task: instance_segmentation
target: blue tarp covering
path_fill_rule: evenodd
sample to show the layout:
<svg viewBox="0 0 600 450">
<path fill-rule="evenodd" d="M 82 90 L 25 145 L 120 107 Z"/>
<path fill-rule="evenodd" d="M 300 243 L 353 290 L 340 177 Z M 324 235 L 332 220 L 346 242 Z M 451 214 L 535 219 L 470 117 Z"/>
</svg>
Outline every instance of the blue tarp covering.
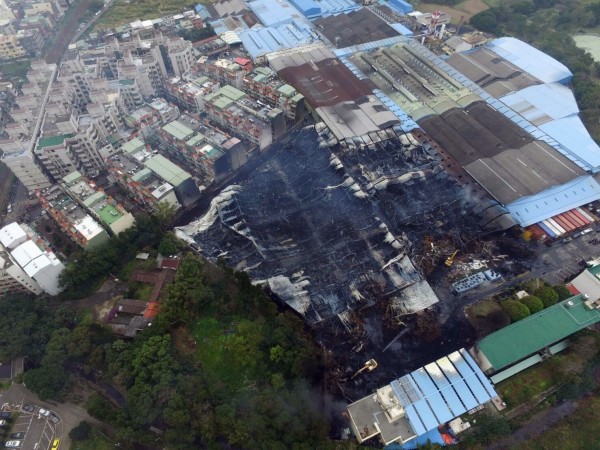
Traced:
<svg viewBox="0 0 600 450">
<path fill-rule="evenodd" d="M 569 82 L 572 78 L 572 73 L 567 67 L 550 56 L 524 42 L 512 37 L 504 37 L 493 40 L 487 45 L 489 49 L 540 80 L 545 83 L 558 82 L 565 84 Z"/>
<path fill-rule="evenodd" d="M 521 226 L 528 226 L 572 209 L 600 199 L 600 186 L 592 176 L 583 176 L 575 179 L 568 183 L 545 190 L 538 194 L 521 198 L 510 204 L 506 205 L 507 209 L 515 219 L 519 222 Z"/>
</svg>

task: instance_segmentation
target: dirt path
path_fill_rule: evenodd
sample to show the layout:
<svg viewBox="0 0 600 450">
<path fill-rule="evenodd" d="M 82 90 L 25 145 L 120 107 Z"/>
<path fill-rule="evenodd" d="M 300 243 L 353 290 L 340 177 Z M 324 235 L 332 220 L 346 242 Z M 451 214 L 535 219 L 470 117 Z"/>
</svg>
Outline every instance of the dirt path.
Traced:
<svg viewBox="0 0 600 450">
<path fill-rule="evenodd" d="M 489 8 L 489 6 L 482 0 L 467 0 L 451 7 L 446 5 L 442 5 L 433 3 L 420 3 L 416 9 L 422 12 L 432 12 L 438 9 L 452 16 L 451 23 L 457 24 L 461 21 L 461 17 L 463 17 L 463 23 L 467 23 L 472 16 Z"/>
<path fill-rule="evenodd" d="M 570 400 L 549 409 L 541 412 L 537 414 L 525 425 L 506 438 L 487 447 L 487 450 L 502 450 L 515 448 L 519 448 L 519 444 L 530 440 L 543 433 L 568 416 L 575 412 L 579 406 L 578 402 Z"/>
</svg>

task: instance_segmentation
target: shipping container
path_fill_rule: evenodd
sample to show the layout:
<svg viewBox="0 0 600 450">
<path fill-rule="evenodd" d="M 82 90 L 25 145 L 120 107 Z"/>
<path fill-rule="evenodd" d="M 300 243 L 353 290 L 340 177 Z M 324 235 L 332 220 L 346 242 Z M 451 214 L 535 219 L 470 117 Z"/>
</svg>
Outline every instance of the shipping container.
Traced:
<svg viewBox="0 0 600 450">
<path fill-rule="evenodd" d="M 571 211 L 567 211 L 566 213 L 563 213 L 571 222 L 576 224 L 578 229 L 579 228 L 583 227 L 587 224 L 575 214 Z"/>
<path fill-rule="evenodd" d="M 559 237 L 561 235 L 562 235 L 566 233 L 566 231 L 561 225 L 551 218 L 550 218 L 546 221 L 551 225 L 552 225 L 557 232 Z"/>
<path fill-rule="evenodd" d="M 545 221 L 541 221 L 543 222 L 539 222 L 540 227 L 544 230 L 551 239 L 553 239 L 557 237 L 556 231 L 552 229 L 552 227 Z"/>
<path fill-rule="evenodd" d="M 593 223 L 595 221 L 593 217 L 586 211 L 582 208 L 576 208 L 582 215 L 588 219 L 590 223 Z"/>
<path fill-rule="evenodd" d="M 560 215 L 553 216 L 552 219 L 562 227 L 565 231 L 566 232 L 570 232 L 574 230 L 576 228 L 570 222 L 566 220 L 559 214 Z"/>
<path fill-rule="evenodd" d="M 571 210 L 571 212 L 581 220 L 584 224 L 584 226 L 588 225 L 590 222 L 587 218 L 576 209 Z"/>
</svg>

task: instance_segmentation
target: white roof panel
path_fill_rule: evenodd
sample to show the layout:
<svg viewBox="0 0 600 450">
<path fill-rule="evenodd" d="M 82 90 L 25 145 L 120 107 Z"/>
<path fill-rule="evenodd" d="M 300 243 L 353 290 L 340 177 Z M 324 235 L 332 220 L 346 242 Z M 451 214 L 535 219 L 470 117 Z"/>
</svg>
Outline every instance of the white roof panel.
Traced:
<svg viewBox="0 0 600 450">
<path fill-rule="evenodd" d="M 13 248 L 15 244 L 27 238 L 26 232 L 15 222 L 14 222 L 7 225 L 0 229 L 0 242 L 4 247 L 9 248 Z"/>
<path fill-rule="evenodd" d="M 23 268 L 33 260 L 39 257 L 43 254 L 42 250 L 32 241 L 28 240 L 15 248 L 11 253 L 13 257 L 22 268 Z M 28 273 L 29 277 L 31 275 Z"/>
<path fill-rule="evenodd" d="M 462 376 L 465 382 L 480 404 L 489 401 L 491 397 L 484 388 L 473 369 L 464 359 L 458 351 L 448 356 L 459 372 Z"/>
</svg>

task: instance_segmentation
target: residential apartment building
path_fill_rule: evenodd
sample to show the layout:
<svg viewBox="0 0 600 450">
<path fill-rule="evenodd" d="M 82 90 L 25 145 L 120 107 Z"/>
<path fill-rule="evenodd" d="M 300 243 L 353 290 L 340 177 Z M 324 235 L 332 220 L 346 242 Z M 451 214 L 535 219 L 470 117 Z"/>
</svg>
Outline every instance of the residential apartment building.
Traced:
<svg viewBox="0 0 600 450">
<path fill-rule="evenodd" d="M 0 60 L 8 60 L 22 58 L 27 54 L 25 50 L 21 45 L 16 35 L 8 35 L 0 34 Z"/>
<path fill-rule="evenodd" d="M 285 116 L 280 109 L 271 107 L 249 97 L 243 92 L 231 86 L 223 86 L 219 91 L 206 97 L 205 102 L 206 111 L 209 117 L 231 133 L 258 145 L 260 149 L 264 149 L 286 132 Z"/>
<path fill-rule="evenodd" d="M 289 120 L 296 122 L 301 121 L 306 113 L 306 108 L 304 96 L 293 87 L 279 79 L 275 71 L 268 67 L 257 67 L 252 72 L 248 73 L 243 77 L 242 84 L 242 91 L 251 93 L 252 97 L 272 107 L 281 109 Z"/>
<path fill-rule="evenodd" d="M 195 53 L 192 43 L 181 38 L 169 39 L 167 43 L 167 53 L 175 76 L 180 77 L 195 64 L 196 60 Z"/>
<path fill-rule="evenodd" d="M 10 289 L 16 288 L 15 283 L 7 279 L 11 277 L 25 288 L 35 294 L 40 294 L 40 291 L 53 295 L 59 294 L 61 290 L 59 286 L 59 277 L 64 268 L 64 264 L 48 249 L 43 240 L 26 225 L 20 225 L 15 222 L 7 225 L 0 229 L 0 242 L 4 258 L 3 265 L 0 274 L 0 282 L 3 287 Z"/>
<path fill-rule="evenodd" d="M 107 242 L 110 238 L 106 230 L 81 206 L 57 185 L 52 186 L 36 192 L 41 204 L 45 210 L 55 221 L 66 235 L 85 250 L 96 248 Z"/>
<path fill-rule="evenodd" d="M 199 63 L 194 66 L 192 73 L 184 77 L 187 79 L 191 77 L 196 78 L 200 75 L 204 75 L 213 80 L 217 81 L 223 85 L 226 84 L 230 85 L 238 89 L 242 89 L 243 79 L 248 71 L 240 65 L 227 59 L 219 59 L 215 61 L 209 60 Z"/>
<path fill-rule="evenodd" d="M 144 167 L 143 161 L 151 157 L 153 152 L 148 151 L 144 142 L 138 138 L 134 138 L 122 146 L 122 154 L 111 157 L 107 162 L 110 171 L 121 186 L 133 196 L 138 204 L 148 211 L 156 211 L 161 203 L 172 205 L 176 210 L 181 206 L 174 191 L 174 187 L 160 178 L 149 169 Z"/>
<path fill-rule="evenodd" d="M 116 235 L 130 228 L 135 224 L 135 220 L 132 214 L 124 209 L 118 202 L 108 195 L 91 181 L 84 178 L 81 173 L 75 171 L 64 177 L 61 183 L 66 192 L 94 217 L 112 234 Z"/>
<path fill-rule="evenodd" d="M 3 152 L 2 161 L 28 190 L 30 192 L 49 187 L 51 184 L 49 179 L 36 159 L 34 154 L 29 151 L 29 142 L 17 139 L 7 139 L 0 142 L 0 149 Z"/>
<path fill-rule="evenodd" d="M 173 78 L 165 82 L 164 87 L 166 97 L 171 101 L 175 103 L 181 108 L 195 114 L 201 114 L 204 110 L 204 100 L 207 95 L 217 92 L 220 87 L 219 83 L 211 80 L 205 76 L 201 76 L 191 81 L 187 81 L 180 78 Z"/>
</svg>

